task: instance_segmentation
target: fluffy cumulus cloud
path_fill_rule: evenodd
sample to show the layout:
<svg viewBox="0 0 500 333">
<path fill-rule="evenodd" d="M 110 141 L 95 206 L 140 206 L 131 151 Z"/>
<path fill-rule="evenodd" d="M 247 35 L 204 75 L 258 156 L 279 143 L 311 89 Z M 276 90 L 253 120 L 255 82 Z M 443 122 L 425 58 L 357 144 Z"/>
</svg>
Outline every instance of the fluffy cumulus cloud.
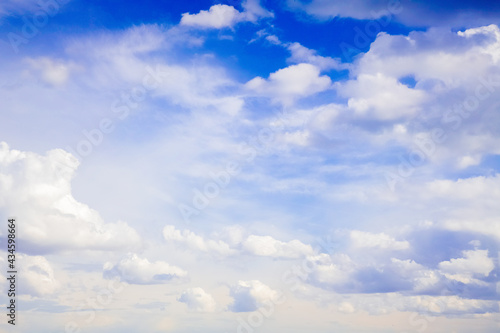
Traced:
<svg viewBox="0 0 500 333">
<path fill-rule="evenodd" d="M 9 215 L 16 211 L 16 218 L 23 223 L 23 232 L 20 237 L 24 243 L 24 251 L 47 251 L 79 249 L 114 250 L 139 245 L 140 239 L 136 231 L 123 222 L 111 223 L 105 223 L 97 212 L 88 206 L 77 201 L 71 193 L 71 180 L 78 166 L 78 162 L 74 156 L 60 149 L 52 150 L 43 156 L 30 152 L 24 152 L 11 149 L 3 141 L 0 145 L 0 208 Z"/>
<path fill-rule="evenodd" d="M 279 70 L 270 74 L 268 79 L 257 77 L 246 83 L 247 89 L 256 93 L 260 96 L 266 96 L 279 101 L 290 102 L 297 98 L 304 97 L 326 90 L 331 86 L 331 79 L 325 75 L 320 75 L 320 70 L 315 66 L 311 64 L 302 63 L 297 65 L 293 65 Z"/>
<path fill-rule="evenodd" d="M 178 299 L 178 301 L 186 304 L 189 309 L 194 311 L 201 312 L 213 312 L 216 307 L 216 303 L 213 297 L 209 294 L 205 292 L 202 288 L 197 287 L 195 288 L 190 288 L 184 291 Z"/>
<path fill-rule="evenodd" d="M 499 28 L 495 25 L 455 32 L 444 29 L 433 29 L 411 32 L 408 36 L 400 35 L 379 34 L 368 51 L 351 64 L 349 79 L 335 82 L 333 86 L 338 95 L 346 99 L 346 103 L 336 103 L 337 114 L 334 121 L 322 122 L 320 126 L 309 126 L 310 142 L 321 143 L 327 138 L 340 152 L 345 138 L 335 133 L 344 132 L 362 141 L 372 148 L 367 154 L 387 154 L 395 145 L 407 150 L 412 159 L 408 164 L 411 168 L 429 163 L 447 166 L 451 168 L 464 169 L 480 165 L 485 157 L 498 154 L 498 139 L 494 133 L 499 124 L 496 114 L 500 100 L 496 93 L 500 86 L 500 73 L 498 66 Z M 358 140 L 349 140 L 353 148 L 363 149 Z M 409 174 L 404 172 L 401 161 L 399 174 L 404 178 Z"/>
<path fill-rule="evenodd" d="M 487 277 L 492 272 L 495 267 L 494 260 L 488 256 L 488 250 L 471 250 L 463 252 L 464 258 L 453 258 L 448 261 L 439 262 L 439 269 L 446 274 L 446 276 L 464 283 L 470 283 L 472 276 L 480 276 Z"/>
<path fill-rule="evenodd" d="M 215 28 L 229 27 L 242 20 L 241 13 L 232 6 L 224 5 L 213 5 L 208 11 L 202 10 L 199 14 L 194 14 L 184 13 L 180 24 L 186 25 Z"/>
<path fill-rule="evenodd" d="M 187 276 L 187 272 L 180 268 L 161 261 L 150 262 L 147 258 L 142 258 L 135 254 L 130 254 L 115 264 L 108 262 L 104 265 L 103 272 L 103 276 L 108 279 L 110 279 L 118 277 L 121 281 L 133 284 L 158 284 L 165 283 L 175 278 L 181 278 Z"/>
<path fill-rule="evenodd" d="M 490 250 L 459 250 L 473 246 L 482 246 L 481 242 L 473 239 L 474 235 L 470 235 L 455 244 L 449 241 L 455 237 L 465 237 L 450 231 L 440 231 L 433 226 L 428 225 L 406 231 L 406 237 L 412 237 L 416 245 L 411 247 L 407 241 L 397 241 L 385 234 L 373 234 L 354 230 L 350 232 L 350 241 L 352 246 L 343 253 L 322 253 L 307 257 L 301 268 L 289 270 L 283 276 L 285 282 L 297 289 L 304 283 L 323 289 L 345 294 L 368 293 L 404 293 L 408 295 L 448 296 L 454 295 L 468 303 L 467 299 L 490 299 L 495 297 L 497 285 L 490 277 L 498 268 L 496 256 L 489 256 Z M 416 244 L 423 242 L 432 242 L 446 241 L 454 250 L 447 253 L 441 252 L 437 255 L 425 244 Z M 436 240 L 423 240 L 433 234 Z M 483 238 L 492 245 L 492 238 Z M 489 249 L 496 250 L 495 246 L 489 245 Z M 420 231 L 422 236 L 414 238 Z M 443 236 L 436 236 L 441 232 Z"/>
<path fill-rule="evenodd" d="M 229 307 L 229 310 L 235 312 L 247 312 L 254 311 L 267 304 L 270 302 L 277 302 L 283 296 L 280 292 L 272 289 L 263 283 L 257 280 L 252 280 L 250 281 L 240 281 L 235 285 L 231 287 L 230 294 L 234 301 Z"/>
<path fill-rule="evenodd" d="M 242 5 L 244 10 L 241 12 L 236 9 L 232 6 L 221 4 L 211 6 L 209 10 L 203 10 L 196 14 L 184 13 L 181 20 L 180 24 L 186 26 L 193 26 L 201 28 L 214 28 L 218 29 L 228 27 L 232 27 L 238 23 L 243 22 L 255 22 L 261 18 L 271 17 L 274 15 L 265 9 L 260 5 L 259 0 L 246 0 Z"/>
</svg>

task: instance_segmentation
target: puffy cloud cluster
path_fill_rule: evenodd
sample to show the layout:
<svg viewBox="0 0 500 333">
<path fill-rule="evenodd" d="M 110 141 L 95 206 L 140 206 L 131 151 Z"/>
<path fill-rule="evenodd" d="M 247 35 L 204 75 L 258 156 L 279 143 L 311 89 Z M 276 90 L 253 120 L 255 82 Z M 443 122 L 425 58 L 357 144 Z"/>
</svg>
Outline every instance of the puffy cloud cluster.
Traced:
<svg viewBox="0 0 500 333">
<path fill-rule="evenodd" d="M 160 284 L 165 283 L 175 278 L 181 278 L 187 276 L 187 272 L 180 268 L 161 261 L 150 262 L 147 258 L 141 258 L 135 254 L 129 254 L 129 255 L 117 263 L 115 264 L 108 262 L 104 265 L 103 276 L 107 279 L 112 279 L 118 277 L 121 281 L 133 284 Z"/>
<path fill-rule="evenodd" d="M 430 249 L 424 245 L 415 247 L 409 252 L 408 243 L 401 242 L 402 247 L 386 237 L 379 237 L 365 240 L 366 246 L 360 246 L 358 238 L 351 238 L 352 246 L 346 253 L 321 254 L 307 257 L 298 274 L 291 274 L 293 270 L 285 275 L 286 282 L 295 284 L 293 290 L 297 288 L 299 280 L 327 290 L 331 290 L 341 293 L 390 293 L 394 292 L 412 295 L 447 296 L 453 295 L 468 299 L 490 299 L 495 297 L 497 285 L 491 278 L 498 269 L 496 254 L 486 250 L 478 249 L 462 251 L 462 257 L 458 257 L 452 254 L 441 253 L 435 260 L 424 260 L 431 252 L 442 251 L 435 247 Z M 467 246 L 474 244 L 480 245 L 479 241 L 472 240 Z M 376 253 L 384 250 L 385 255 L 381 257 Z M 408 250 L 404 254 L 399 252 L 403 249 Z M 302 275 L 307 273 L 307 279 Z M 437 234 L 438 230 L 431 231 Z M 444 260 L 439 258 L 448 258 Z"/>
<path fill-rule="evenodd" d="M 292 108 L 289 113 L 295 115 L 307 115 L 300 127 L 300 134 L 308 140 L 302 140 L 303 145 L 323 148 L 328 141 L 330 148 L 342 154 L 343 158 L 356 158 L 349 153 L 353 151 L 373 156 L 377 155 L 382 157 L 395 154 L 395 148 L 409 151 L 396 162 L 410 169 L 408 173 L 400 172 L 405 177 L 419 167 L 429 163 L 461 170 L 481 165 L 486 156 L 500 154 L 497 133 L 500 123 L 496 115 L 500 100 L 497 93 L 500 85 L 499 55 L 500 31 L 496 24 L 457 32 L 441 29 L 411 32 L 408 36 L 379 34 L 366 53 L 359 56 L 349 67 L 350 74 L 348 79 L 335 82 L 330 89 L 346 101 L 337 99 L 332 103 L 312 106 L 308 110 Z M 285 68 L 270 75 L 268 80 L 257 78 L 247 82 L 246 86 L 262 92 L 271 91 L 288 103 L 298 97 L 302 90 L 304 96 L 327 89 L 329 85 L 318 72 L 319 68 L 309 64 L 300 64 Z M 310 80 L 302 79 L 293 80 L 296 73 L 309 73 Z M 313 60 L 312 55 L 302 50 L 303 57 L 317 63 L 320 59 Z M 286 88 L 289 81 L 294 83 L 296 90 Z M 317 112 L 321 109 L 329 109 L 333 112 Z"/>
</svg>

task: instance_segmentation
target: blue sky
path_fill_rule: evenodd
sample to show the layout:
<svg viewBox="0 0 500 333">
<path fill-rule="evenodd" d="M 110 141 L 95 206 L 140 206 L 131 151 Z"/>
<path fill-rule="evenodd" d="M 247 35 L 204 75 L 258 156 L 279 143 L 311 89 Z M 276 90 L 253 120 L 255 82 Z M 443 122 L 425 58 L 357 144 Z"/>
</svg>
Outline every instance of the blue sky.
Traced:
<svg viewBox="0 0 500 333">
<path fill-rule="evenodd" d="M 500 97 L 500 5 L 490 1 L 258 1 L 155 1 L 5 0 L 0 6 L 0 219 L 18 219 L 18 332 L 304 332 L 498 332 L 500 325 L 500 205 Z M 13 331 L 5 321 L 0 324 L 0 333 Z M 0 258 L 6 268 L 7 252 L 3 246 Z M 7 229 L 3 228 L 0 237 L 5 245 Z M 9 286 L 1 284 L 4 296 Z"/>
</svg>

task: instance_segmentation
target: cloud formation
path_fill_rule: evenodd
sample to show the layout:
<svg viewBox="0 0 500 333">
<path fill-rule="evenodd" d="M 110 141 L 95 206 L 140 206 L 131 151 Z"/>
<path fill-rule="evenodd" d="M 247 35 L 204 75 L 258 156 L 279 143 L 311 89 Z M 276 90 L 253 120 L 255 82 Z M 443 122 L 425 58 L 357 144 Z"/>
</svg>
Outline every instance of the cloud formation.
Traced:
<svg viewBox="0 0 500 333">
<path fill-rule="evenodd" d="M 168 225 L 163 228 L 163 237 L 168 242 L 173 242 L 193 250 L 225 256 L 239 255 L 243 253 L 258 256 L 266 257 L 292 259 L 304 257 L 313 254 L 313 250 L 311 246 L 303 243 L 298 240 L 292 240 L 288 242 L 279 241 L 270 236 L 248 235 L 245 239 L 242 230 L 236 226 L 227 230 L 226 234 L 227 242 L 221 239 L 216 239 L 205 238 L 189 230 L 178 230 L 173 225 Z"/>
<path fill-rule="evenodd" d="M 234 301 L 229 307 L 229 310 L 235 312 L 249 312 L 254 311 L 270 302 L 274 302 L 281 297 L 279 292 L 270 288 L 270 287 L 257 280 L 253 280 L 249 281 L 240 281 L 235 285 L 231 287 L 230 294 Z"/>
<path fill-rule="evenodd" d="M 201 288 L 197 287 L 198 288 L 190 288 L 184 291 L 178 299 L 178 301 L 186 304 L 190 310 L 200 312 L 212 312 L 215 310 L 216 304 L 215 300 L 211 295 L 207 293 Z"/>
<path fill-rule="evenodd" d="M 204 29 L 208 29 L 212 28 L 219 29 L 228 27 L 230 28 L 234 27 L 237 23 L 246 22 L 256 22 L 259 18 L 273 17 L 273 14 L 262 7 L 259 0 L 245 0 L 242 5 L 244 11 L 240 12 L 232 6 L 222 4 L 212 5 L 208 11 L 203 10 L 196 14 L 184 13 L 179 24 L 186 26 L 192 26 Z"/>
<path fill-rule="evenodd" d="M 147 258 L 141 258 L 136 254 L 130 254 L 115 264 L 109 262 L 105 263 L 103 270 L 103 278 L 110 279 L 117 277 L 122 281 L 132 284 L 159 284 L 166 283 L 173 279 L 187 276 L 187 272 L 180 268 L 161 261 L 150 262 Z"/>
<path fill-rule="evenodd" d="M 59 149 L 48 151 L 45 156 L 29 152 L 24 152 L 12 149 L 3 141 L 0 145 L 0 205 L 4 212 L 16 212 L 18 220 L 23 222 L 23 233 L 20 237 L 25 244 L 25 251 L 29 252 L 40 251 L 46 252 L 77 249 L 110 250 L 122 249 L 139 245 L 140 238 L 136 231 L 123 222 L 111 223 L 105 223 L 97 212 L 88 206 L 79 202 L 71 194 L 71 181 L 78 166 L 78 161 L 71 154 Z"/>
</svg>

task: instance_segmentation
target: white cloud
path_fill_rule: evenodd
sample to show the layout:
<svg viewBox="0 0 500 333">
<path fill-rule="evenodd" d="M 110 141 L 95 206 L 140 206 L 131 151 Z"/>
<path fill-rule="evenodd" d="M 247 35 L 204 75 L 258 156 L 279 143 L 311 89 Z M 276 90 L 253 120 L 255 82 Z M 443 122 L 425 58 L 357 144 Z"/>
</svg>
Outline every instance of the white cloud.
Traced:
<svg viewBox="0 0 500 333">
<path fill-rule="evenodd" d="M 279 241 L 270 236 L 264 236 L 250 235 L 245 238 L 243 229 L 237 225 L 231 228 L 227 228 L 221 233 L 217 233 L 213 236 L 227 240 L 227 242 L 220 239 L 213 239 L 200 236 L 189 230 L 179 230 L 171 225 L 166 225 L 163 230 L 164 239 L 169 242 L 173 242 L 194 250 L 225 256 L 236 255 L 243 253 L 252 255 L 276 258 L 298 258 L 313 254 L 314 252 L 311 246 L 303 243 L 298 240 L 292 240 L 288 242 Z"/>
<path fill-rule="evenodd" d="M 280 298 L 280 293 L 272 289 L 268 286 L 257 280 L 253 280 L 249 281 L 239 281 L 237 285 L 231 287 L 230 294 L 234 301 L 229 307 L 230 310 L 234 312 L 247 312 L 254 311 L 270 302 L 275 302 Z"/>
<path fill-rule="evenodd" d="M 500 184 L 500 173 L 491 177 L 479 176 L 454 180 L 444 179 L 439 179 L 431 181 L 425 184 L 425 188 L 432 197 L 448 197 L 450 200 L 468 202 L 475 199 L 480 198 L 484 199 L 486 204 L 492 205 L 498 199 L 500 199 L 500 191 L 498 187 Z"/>
<path fill-rule="evenodd" d="M 40 72 L 40 76 L 42 80 L 54 86 L 62 86 L 67 82 L 70 75 L 72 71 L 79 70 L 78 66 L 71 63 L 65 63 L 64 61 L 56 60 L 46 57 L 42 57 L 38 58 L 30 58 L 26 59 L 27 63 L 34 69 Z"/>
<path fill-rule="evenodd" d="M 289 258 L 300 258 L 308 255 L 312 255 L 314 251 L 310 245 L 307 245 L 297 240 L 286 242 L 279 241 L 269 236 L 264 236 L 250 235 L 242 244 L 244 250 L 254 255 L 274 257 Z"/>
<path fill-rule="evenodd" d="M 186 276 L 187 272 L 180 268 L 161 261 L 150 262 L 147 258 L 141 258 L 135 254 L 129 254 L 129 255 L 116 264 L 108 262 L 104 265 L 103 272 L 103 276 L 108 279 L 111 279 L 117 277 L 122 281 L 132 284 L 160 284 L 165 283 L 175 278 L 181 278 Z"/>
<path fill-rule="evenodd" d="M 438 293 L 446 275 L 455 281 L 474 281 L 465 286 L 467 297 L 484 297 L 486 289 L 474 282 L 478 279 L 491 288 L 492 273 L 486 278 L 490 257 L 460 254 L 463 245 L 447 242 L 464 238 L 463 247 L 470 248 L 467 237 L 477 237 L 492 254 L 491 235 L 498 232 L 498 176 L 459 181 L 447 180 L 430 184 L 418 178 L 419 188 L 409 185 L 395 194 L 391 205 L 376 195 L 372 187 L 383 168 L 391 161 L 414 132 L 417 125 L 432 123 L 432 116 L 441 114 L 453 98 L 471 90 L 478 75 L 498 66 L 495 33 L 470 31 L 460 34 L 432 30 L 401 36 L 380 35 L 368 52 L 351 65 L 350 77 L 336 87 L 346 95 L 336 96 L 329 78 L 321 72 L 340 66 L 337 60 L 296 43 L 288 44 L 291 66 L 248 82 L 245 92 L 235 78 L 244 77 L 230 64 L 226 74 L 218 56 L 202 38 L 216 38 L 181 26 L 167 30 L 159 26 L 142 26 L 120 31 L 94 33 L 85 41 L 73 36 L 71 46 L 52 51 L 51 58 L 26 53 L 30 60 L 13 62 L 37 80 L 30 90 L 17 91 L 15 85 L 0 88 L 8 115 L 1 126 L 19 132 L 25 146 L 51 147 L 44 136 L 29 135 L 30 128 L 39 128 L 50 136 L 74 122 L 75 133 L 109 113 L 112 99 L 142 83 L 148 65 L 160 71 L 163 81 L 124 123 L 84 162 L 75 183 L 70 182 L 78 163 L 62 151 L 53 151 L 44 156 L 0 148 L 0 215 L 21 212 L 23 236 L 37 244 L 27 247 L 31 252 L 70 249 L 82 255 L 71 267 L 87 269 L 104 258 L 85 249 L 113 249 L 116 254 L 104 253 L 103 257 L 119 255 L 129 244 L 137 243 L 138 235 L 124 223 L 106 224 L 100 216 L 128 216 L 153 240 L 147 254 L 134 255 L 106 264 L 103 274 L 133 284 L 157 284 L 188 275 L 198 286 L 257 279 L 275 287 L 282 283 L 274 271 L 291 267 L 312 270 L 299 276 L 306 289 L 317 290 L 321 297 L 343 297 L 332 306 L 347 315 L 368 308 L 381 313 L 397 306 L 375 302 L 394 290 L 396 295 Z M 167 225 L 163 230 L 165 242 L 156 247 L 155 228 L 144 228 L 142 224 L 178 220 L 175 204 L 184 200 L 183 193 L 201 187 L 211 167 L 216 168 L 234 153 L 238 142 L 279 107 L 252 98 L 261 96 L 287 103 L 331 89 L 332 93 L 300 101 L 301 110 L 291 110 L 291 117 L 284 120 L 286 129 L 278 131 L 269 153 L 258 155 L 205 212 L 199 215 L 199 228 L 188 230 Z M 132 286 L 105 310 L 124 326 L 137 318 L 129 316 L 139 294 L 145 307 L 169 307 L 168 313 L 159 317 L 174 331 L 201 315 L 184 311 L 218 312 L 214 297 L 200 288 L 182 288 L 159 293 L 157 288 Z M 481 151 L 495 148 L 494 142 L 481 137 L 495 134 L 496 113 L 486 111 L 484 119 L 471 117 L 463 126 L 480 134 L 453 152 L 449 161 L 461 161 L 475 173 L 481 166 Z M 240 11 L 228 6 L 197 14 L 198 27 L 234 27 L 239 22 L 256 20 L 267 15 L 248 1 Z M 318 299 L 293 299 L 269 325 L 269 331 L 282 324 L 282 318 L 300 321 L 300 313 L 310 313 L 315 324 L 350 317 L 324 309 Z M 232 311 L 253 311 L 277 295 L 260 281 L 241 281 L 231 288 Z M 404 300 L 420 306 L 397 307 L 403 311 L 425 311 L 429 308 L 438 313 L 471 313 L 491 310 L 477 299 L 448 298 L 449 308 L 440 309 L 434 298 Z M 40 261 L 29 276 L 32 281 L 44 281 L 31 293 L 76 302 L 72 290 L 58 291 L 46 276 L 62 279 Z M 316 255 L 310 246 L 299 240 L 347 226 L 357 230 L 345 232 L 331 247 L 336 253 Z M 431 234 L 445 243 L 426 236 L 414 241 L 411 234 L 392 234 L 396 222 L 414 223 L 423 216 L 436 222 L 426 230 L 445 225 Z M 181 268 L 147 258 L 160 258 L 167 248 L 189 266 Z M 449 179 L 448 169 L 421 168 L 416 177 L 431 177 L 434 171 Z M 57 122 L 58 131 L 38 124 L 37 115 Z M 383 128 L 374 127 L 365 118 L 395 121 Z M 363 232 L 361 221 L 369 221 L 380 228 L 375 233 Z M 239 225 L 219 232 L 220 226 L 236 222 L 260 231 L 251 233 Z M 228 314 L 214 313 L 212 322 L 225 325 Z M 278 259 L 308 258 L 302 267 Z M 290 237 L 290 226 L 300 225 L 304 235 Z M 47 101 L 56 96 L 68 102 L 41 103 L 44 93 Z M 469 125 L 489 122 L 490 132 Z M 293 147 L 275 154 L 281 141 Z M 92 211 L 89 198 L 106 210 Z M 57 143 L 75 142 L 62 133 Z M 122 187 L 108 186 L 111 174 Z M 87 298 L 90 283 L 79 292 L 83 299 Z M 207 253 L 225 257 L 221 260 L 207 259 Z M 180 47 L 169 38 L 187 39 Z M 73 260 L 71 256 L 54 257 L 60 262 Z M 73 63 L 85 69 L 75 76 Z M 407 325 L 407 316 L 400 312 L 396 316 Z M 208 330 L 223 331 L 225 327 L 213 327 L 208 323 Z M 102 285 L 101 272 L 91 272 Z M 354 300 L 358 297 L 368 304 L 364 308 Z M 299 198 L 307 207 L 290 204 Z M 66 93 L 50 93 L 63 85 Z M 430 245 L 427 251 L 421 250 L 427 238 Z M 266 40 L 276 43 L 280 40 L 269 35 Z M 403 83 L 405 75 L 416 83 Z M 180 251 L 184 246 L 199 253 Z M 68 166 L 67 174 L 56 162 Z M 268 28 L 280 34 L 280 26 Z M 30 85 L 20 77 L 18 85 Z M 121 192 L 131 191 L 126 201 Z M 374 316 L 366 327 L 381 318 Z M 155 317 L 146 317 L 154 326 Z M 11 67 L 7 60 L 1 68 Z M 460 231 L 458 238 L 450 230 Z"/>
<path fill-rule="evenodd" d="M 354 306 L 349 302 L 342 302 L 338 307 L 338 311 L 339 311 L 343 313 L 349 314 L 350 313 L 354 313 L 356 310 Z"/>
<path fill-rule="evenodd" d="M 354 246 L 360 248 L 366 247 L 369 248 L 376 248 L 394 250 L 404 250 L 409 248 L 410 246 L 409 242 L 405 241 L 398 241 L 388 235 L 384 233 L 380 233 L 376 234 L 357 230 L 350 231 L 350 238 Z"/>
<path fill-rule="evenodd" d="M 253 22 L 254 22 L 261 18 L 267 18 L 274 17 L 274 14 L 266 9 L 262 7 L 261 3 L 260 5 L 260 0 L 246 0 L 242 3 L 242 7 L 244 8 L 244 16 L 245 14 L 247 20 Z"/>
<path fill-rule="evenodd" d="M 297 65 L 293 65 L 279 70 L 270 74 L 267 80 L 260 77 L 256 77 L 245 84 L 246 88 L 259 94 L 265 96 L 288 103 L 299 97 L 305 97 L 328 89 L 331 85 L 331 79 L 327 76 L 321 76 L 318 68 L 310 64 L 302 63 Z"/>
<path fill-rule="evenodd" d="M 500 211 L 497 203 L 500 199 L 500 175 L 497 174 L 489 177 L 481 176 L 454 180 L 444 179 L 433 180 L 415 187 L 410 193 L 426 193 L 426 197 L 421 199 L 428 207 L 441 206 L 445 205 L 451 208 L 439 215 L 440 225 L 447 230 L 477 233 L 495 237 L 500 240 L 500 224 L 498 220 L 498 215 Z"/>
<path fill-rule="evenodd" d="M 163 232 L 164 239 L 167 241 L 173 241 L 185 245 L 189 248 L 204 252 L 210 252 L 225 256 L 230 255 L 236 253 L 236 251 L 230 248 L 228 244 L 222 241 L 217 241 L 210 239 L 206 240 L 202 237 L 189 230 L 177 230 L 173 225 L 168 225 L 164 227 Z"/>
<path fill-rule="evenodd" d="M 21 286 L 20 291 L 21 294 L 27 294 L 39 297 L 45 297 L 52 294 L 57 291 L 60 286 L 60 284 L 55 277 L 54 270 L 46 258 L 42 256 L 31 256 L 18 254 L 15 258 L 18 260 L 19 272 L 18 276 L 20 279 L 19 286 Z"/>
<path fill-rule="evenodd" d="M 77 201 L 71 194 L 71 181 L 79 163 L 71 154 L 59 149 L 49 151 L 43 156 L 30 152 L 24 152 L 9 149 L 8 144 L 1 142 L 0 147 L 0 208 L 5 211 L 14 212 L 19 220 L 23 222 L 23 232 L 20 239 L 26 243 L 26 249 L 52 251 L 74 249 L 112 250 L 139 245 L 140 239 L 138 234 L 124 222 L 110 223 L 104 223 L 98 213 L 86 205 Z"/>
<path fill-rule="evenodd" d="M 366 53 L 361 55 L 350 66 L 350 79 L 337 82 L 333 86 L 339 96 L 347 99 L 347 103 L 337 103 L 341 111 L 335 122 L 324 123 L 322 129 L 309 128 L 311 141 L 316 144 L 324 143 L 316 134 L 337 144 L 332 147 L 341 151 L 343 142 L 349 141 L 355 151 L 363 150 L 364 144 L 368 144 L 372 149 L 363 153 L 375 154 L 387 152 L 395 146 L 412 151 L 419 148 L 418 143 L 419 137 L 430 137 L 434 130 L 442 131 L 442 138 L 434 140 L 434 150 L 427 154 L 422 164 L 438 165 L 455 168 L 466 168 L 480 167 L 486 156 L 499 153 L 499 141 L 495 134 L 499 124 L 496 114 L 500 100 L 497 93 L 500 85 L 497 55 L 500 44 L 500 31 L 498 26 L 490 26 L 467 30 L 462 33 L 453 32 L 446 29 L 430 29 L 426 31 L 414 31 L 407 35 L 397 35 L 379 34 Z"/>
<path fill-rule="evenodd" d="M 356 271 L 357 266 L 347 254 L 340 254 L 330 255 L 322 253 L 318 255 L 308 257 L 307 260 L 313 265 L 313 269 L 309 273 L 309 282 L 314 285 L 319 285 L 327 288 L 334 287 L 341 287 L 351 280 L 351 274 Z"/>
<path fill-rule="evenodd" d="M 325 57 L 318 55 L 316 51 L 305 47 L 299 43 L 295 42 L 287 45 L 287 49 L 291 52 L 291 56 L 287 60 L 288 62 L 295 63 L 308 63 L 314 65 L 320 69 L 323 70 L 337 69 L 338 70 L 343 69 L 347 69 L 349 65 L 341 64 L 339 59 L 334 59 L 330 57 Z M 274 36 L 267 36 L 266 39 L 269 39 Z M 278 42 L 275 40 L 269 40 L 272 42 Z"/>
<path fill-rule="evenodd" d="M 439 263 L 439 269 L 446 274 L 447 277 L 458 280 L 467 284 L 473 276 L 482 276 L 487 277 L 495 267 L 493 259 L 488 256 L 488 250 L 469 250 L 463 252 L 464 258 L 455 258 Z"/>
<path fill-rule="evenodd" d="M 410 259 L 404 260 L 400 260 L 395 258 L 391 258 L 391 267 L 396 272 L 403 278 L 411 282 L 413 286 L 413 291 L 419 293 L 432 292 L 441 280 L 441 276 L 439 272 L 435 270 L 424 267 L 426 266 L 421 265 Z"/>
<path fill-rule="evenodd" d="M 216 303 L 212 295 L 206 293 L 202 288 L 196 287 L 198 288 L 190 288 L 184 291 L 178 299 L 178 301 L 186 304 L 190 310 L 201 312 L 211 312 L 215 311 Z"/>
<path fill-rule="evenodd" d="M 340 94 L 348 99 L 348 107 L 354 111 L 357 116 L 382 120 L 392 120 L 415 115 L 419 110 L 420 105 L 425 101 L 426 97 L 425 92 L 410 88 L 398 82 L 395 78 L 387 77 L 380 73 L 374 75 L 362 74 L 358 76 L 356 80 L 351 80 L 338 86 L 338 90 Z"/>
<path fill-rule="evenodd" d="M 443 93 L 448 89 L 464 86 L 476 87 L 478 75 L 486 75 L 491 67 L 496 65 L 495 55 L 499 46 L 498 26 L 491 26 L 486 29 L 476 31 L 472 34 L 454 32 L 442 29 L 433 29 L 423 32 L 412 32 L 408 36 L 380 34 L 370 46 L 370 50 L 360 58 L 353 70 L 356 74 L 365 74 L 374 76 L 380 73 L 388 77 L 399 79 L 406 76 L 413 76 L 417 82 L 416 87 L 421 87 L 431 91 L 430 87 L 434 87 L 436 93 Z M 455 70 L 461 68 L 460 72 Z M 442 86 L 441 90 L 436 89 Z"/>
<path fill-rule="evenodd" d="M 180 24 L 187 26 L 194 26 L 202 28 L 214 28 L 219 29 L 227 27 L 232 27 L 238 23 L 243 22 L 256 22 L 258 19 L 273 16 L 273 14 L 261 7 L 259 0 L 247 0 L 242 4 L 244 11 L 240 12 L 234 8 L 234 7 L 222 4 L 212 5 L 208 11 L 203 10 L 196 14 L 183 13 Z"/>
<path fill-rule="evenodd" d="M 224 5 L 214 5 L 207 11 L 203 10 L 196 14 L 192 14 L 186 13 L 182 14 L 181 25 L 194 26 L 204 27 L 209 28 L 216 28 L 231 27 L 238 22 L 242 20 L 241 13 L 232 6 Z"/>
<path fill-rule="evenodd" d="M 481 161 L 481 157 L 476 155 L 476 156 L 465 155 L 458 159 L 458 167 L 462 169 L 469 168 L 467 167 L 479 165 Z"/>
</svg>

